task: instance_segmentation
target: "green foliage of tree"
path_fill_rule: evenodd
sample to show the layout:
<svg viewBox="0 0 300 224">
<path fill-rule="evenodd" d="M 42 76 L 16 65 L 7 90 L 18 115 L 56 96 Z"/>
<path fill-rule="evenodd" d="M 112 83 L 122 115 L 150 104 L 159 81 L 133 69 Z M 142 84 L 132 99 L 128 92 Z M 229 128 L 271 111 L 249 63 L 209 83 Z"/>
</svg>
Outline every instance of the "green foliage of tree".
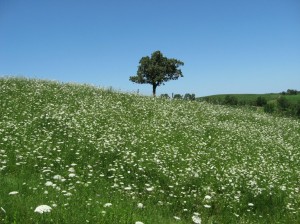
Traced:
<svg viewBox="0 0 300 224">
<path fill-rule="evenodd" d="M 162 98 L 169 99 L 171 97 L 167 94 L 161 94 L 160 97 Z"/>
<path fill-rule="evenodd" d="M 294 115 L 299 118 L 300 118 L 300 101 L 297 101 L 299 102 L 295 105 L 294 110 Z"/>
<path fill-rule="evenodd" d="M 285 97 L 281 96 L 277 99 L 277 105 L 279 110 L 282 111 L 286 111 L 290 105 L 288 101 Z"/>
<path fill-rule="evenodd" d="M 173 99 L 182 99 L 183 98 L 181 94 L 174 94 Z"/>
<path fill-rule="evenodd" d="M 264 112 L 269 113 L 274 113 L 275 111 L 276 106 L 275 102 L 269 102 L 265 105 L 264 106 Z"/>
<path fill-rule="evenodd" d="M 238 104 L 238 100 L 235 96 L 227 95 L 226 95 L 224 100 L 224 104 L 229 105 L 237 105 Z"/>
<path fill-rule="evenodd" d="M 298 91 L 293 89 L 288 89 L 287 92 L 288 95 L 297 95 Z"/>
<path fill-rule="evenodd" d="M 164 57 L 160 51 L 156 51 L 152 53 L 151 57 L 147 56 L 146 57 L 142 57 L 139 63 L 137 74 L 136 76 L 132 76 L 128 79 L 134 83 L 143 84 L 152 84 L 152 91 L 154 97 L 156 94 L 156 88 L 161 85 L 170 80 L 176 80 L 180 77 L 183 77 L 182 73 L 179 67 L 185 64 L 181 61 L 176 59 Z"/>
<path fill-rule="evenodd" d="M 187 100 L 191 100 L 192 101 L 196 99 L 195 94 L 186 93 L 184 96 L 184 99 Z"/>
<path fill-rule="evenodd" d="M 261 106 L 259 107 L 266 105 L 267 103 L 267 101 L 264 97 L 260 96 L 256 99 L 256 106 Z"/>
<path fill-rule="evenodd" d="M 285 93 L 284 91 L 280 94 L 285 95 L 296 95 L 300 92 L 298 90 L 292 89 L 288 89 Z"/>
</svg>

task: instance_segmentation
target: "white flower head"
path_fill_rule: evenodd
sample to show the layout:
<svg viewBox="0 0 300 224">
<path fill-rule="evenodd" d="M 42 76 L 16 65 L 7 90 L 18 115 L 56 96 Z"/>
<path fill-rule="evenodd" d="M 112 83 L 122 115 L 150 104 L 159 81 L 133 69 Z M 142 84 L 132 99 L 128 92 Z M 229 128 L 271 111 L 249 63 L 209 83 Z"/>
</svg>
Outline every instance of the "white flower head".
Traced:
<svg viewBox="0 0 300 224">
<path fill-rule="evenodd" d="M 53 179 L 58 180 L 62 181 L 61 180 L 64 178 L 60 175 L 57 175 L 53 176 Z"/>
<path fill-rule="evenodd" d="M 71 178 L 76 176 L 76 174 L 74 173 L 70 173 L 68 176 Z"/>
<path fill-rule="evenodd" d="M 211 196 L 210 195 L 206 195 L 204 198 L 204 200 L 210 200 L 211 198 Z"/>
<path fill-rule="evenodd" d="M 197 215 L 196 215 L 192 216 L 192 218 L 193 222 L 197 224 L 201 224 L 201 218 Z"/>
<path fill-rule="evenodd" d="M 37 207 L 35 207 L 37 208 L 33 211 L 41 214 L 44 213 L 51 212 L 51 208 L 52 209 L 50 206 L 46 205 L 41 205 Z"/>
<path fill-rule="evenodd" d="M 124 190 L 131 190 L 132 189 L 131 186 L 127 186 L 129 187 L 125 187 Z"/>
<path fill-rule="evenodd" d="M 10 195 L 15 195 L 19 193 L 18 191 L 13 191 L 8 194 Z"/>
<path fill-rule="evenodd" d="M 146 190 L 150 192 L 154 190 L 154 187 L 150 187 L 146 188 Z"/>
<path fill-rule="evenodd" d="M 138 203 L 137 207 L 139 208 L 143 208 L 145 206 L 141 203 Z"/>
<path fill-rule="evenodd" d="M 105 202 L 104 207 L 111 207 L 112 205 L 112 203 L 106 203 Z"/>
<path fill-rule="evenodd" d="M 144 223 L 140 221 L 136 221 L 135 224 L 144 224 Z"/>
<path fill-rule="evenodd" d="M 48 180 L 45 184 L 45 186 L 52 186 L 53 184 L 53 182 L 49 181 Z"/>
</svg>

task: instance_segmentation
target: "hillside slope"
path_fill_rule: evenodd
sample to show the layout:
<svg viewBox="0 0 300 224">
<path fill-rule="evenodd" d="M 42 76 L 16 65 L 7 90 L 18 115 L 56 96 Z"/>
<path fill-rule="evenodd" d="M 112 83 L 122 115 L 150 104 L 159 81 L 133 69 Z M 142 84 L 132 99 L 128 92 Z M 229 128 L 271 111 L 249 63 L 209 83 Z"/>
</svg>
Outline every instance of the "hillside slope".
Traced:
<svg viewBox="0 0 300 224">
<path fill-rule="evenodd" d="M 0 78 L 0 223 L 137 223 L 197 223 L 201 218 L 203 223 L 300 223 L 300 199 L 299 195 L 300 157 L 300 122 L 292 119 L 274 117 L 250 111 L 245 108 L 233 108 L 202 103 L 152 98 L 114 92 L 85 85 L 65 84 L 46 81 L 15 78 Z M 39 214 L 33 210 L 39 205 L 49 205 L 52 209 L 50 213 Z"/>
</svg>

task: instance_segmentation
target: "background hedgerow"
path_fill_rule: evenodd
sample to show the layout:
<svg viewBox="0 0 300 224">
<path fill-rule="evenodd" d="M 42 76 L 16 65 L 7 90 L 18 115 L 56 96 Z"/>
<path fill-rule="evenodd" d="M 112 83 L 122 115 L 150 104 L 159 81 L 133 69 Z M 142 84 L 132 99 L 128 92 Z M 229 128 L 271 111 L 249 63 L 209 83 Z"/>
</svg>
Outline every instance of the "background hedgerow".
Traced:
<svg viewBox="0 0 300 224">
<path fill-rule="evenodd" d="M 198 101 L 205 101 L 214 104 L 228 105 L 235 106 L 247 106 L 253 109 L 266 112 L 267 113 L 271 113 L 277 116 L 283 116 L 296 118 L 300 118 L 300 96 L 299 91 L 295 90 L 288 89 L 287 92 L 278 93 L 262 94 L 236 94 L 222 95 L 224 94 L 201 97 L 197 98 Z"/>
<path fill-rule="evenodd" d="M 114 223 L 192 223 L 192 217 L 200 217 L 203 223 L 300 223 L 300 199 L 299 193 L 300 157 L 300 120 L 271 116 L 262 112 L 257 112 L 244 108 L 234 108 L 202 102 L 173 100 L 120 93 L 87 85 L 67 84 L 47 81 L 17 78 L 0 78 L 0 223 Z M 40 205 L 49 205 L 52 211 L 41 214 L 33 211 Z"/>
</svg>

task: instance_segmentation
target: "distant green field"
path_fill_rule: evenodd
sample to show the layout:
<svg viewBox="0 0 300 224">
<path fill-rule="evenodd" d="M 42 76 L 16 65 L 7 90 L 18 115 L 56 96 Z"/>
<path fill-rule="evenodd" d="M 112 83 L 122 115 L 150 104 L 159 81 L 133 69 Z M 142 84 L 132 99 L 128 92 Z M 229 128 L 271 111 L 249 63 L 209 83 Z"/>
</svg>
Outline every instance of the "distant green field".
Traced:
<svg viewBox="0 0 300 224">
<path fill-rule="evenodd" d="M 209 99 L 216 102 L 219 101 L 221 102 L 224 101 L 225 97 L 229 95 L 229 96 L 233 96 L 236 97 L 239 102 L 244 102 L 247 104 L 252 104 L 250 103 L 255 102 L 258 97 L 263 97 L 268 101 L 270 101 L 275 100 L 281 96 L 285 97 L 290 103 L 295 104 L 299 101 L 300 101 L 300 94 L 296 95 L 283 95 L 279 93 L 269 93 L 265 94 L 223 94 L 207 96 L 198 98 L 200 100 Z"/>
</svg>

